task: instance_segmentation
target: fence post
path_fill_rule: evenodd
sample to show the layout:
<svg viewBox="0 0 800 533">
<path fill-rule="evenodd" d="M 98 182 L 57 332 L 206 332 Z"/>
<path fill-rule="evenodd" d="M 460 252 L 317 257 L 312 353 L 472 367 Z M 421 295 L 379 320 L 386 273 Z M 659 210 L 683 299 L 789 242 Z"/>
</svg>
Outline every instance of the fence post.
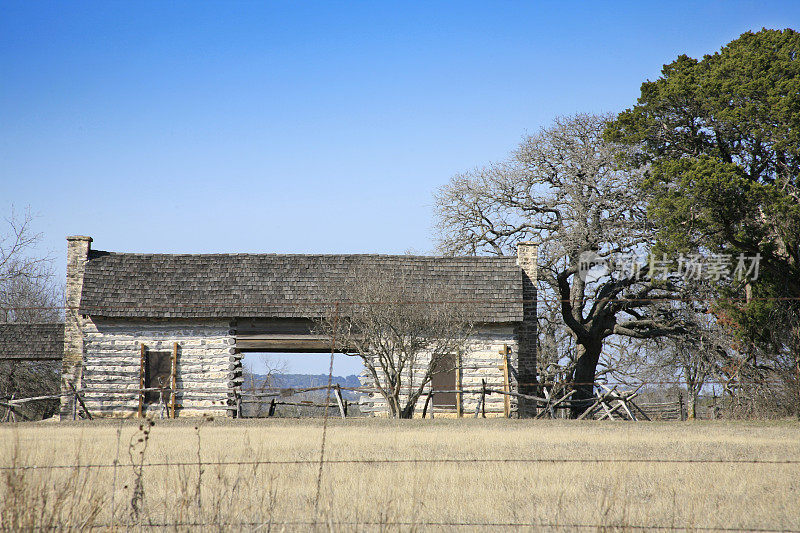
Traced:
<svg viewBox="0 0 800 533">
<path fill-rule="evenodd" d="M 796 363 L 796 377 L 798 396 L 797 417 L 800 421 L 800 356 L 798 356 Z"/>
<path fill-rule="evenodd" d="M 682 391 L 679 391 L 678 396 L 679 417 L 681 421 L 685 421 L 686 419 L 684 415 L 683 402 L 683 396 Z"/>
<path fill-rule="evenodd" d="M 342 398 L 340 385 L 337 383 L 334 389 L 334 391 L 340 413 L 341 418 L 344 419 L 346 418 L 346 412 Z"/>
<path fill-rule="evenodd" d="M 717 405 L 717 401 L 716 392 L 715 388 L 712 387 L 712 419 L 716 420 L 718 418 Z"/>
<path fill-rule="evenodd" d="M 9 402 L 3 422 L 10 422 L 13 411 L 13 400 L 14 400 L 16 396 L 16 392 L 13 392 L 10 397 Z M 14 421 L 16 421 L 16 416 L 15 419 Z"/>
<path fill-rule="evenodd" d="M 482 378 L 482 383 L 481 404 L 482 418 L 486 418 L 485 406 L 486 388 L 486 380 Z"/>
</svg>

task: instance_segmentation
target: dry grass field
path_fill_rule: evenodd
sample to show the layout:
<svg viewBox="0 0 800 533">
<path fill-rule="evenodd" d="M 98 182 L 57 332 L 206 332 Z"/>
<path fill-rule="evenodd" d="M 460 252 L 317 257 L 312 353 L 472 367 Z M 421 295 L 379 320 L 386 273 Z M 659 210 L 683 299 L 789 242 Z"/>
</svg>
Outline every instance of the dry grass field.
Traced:
<svg viewBox="0 0 800 533">
<path fill-rule="evenodd" d="M 644 423 L 498 420 L 330 420 L 325 455 L 327 460 L 374 459 L 456 459 L 452 462 L 325 463 L 318 505 L 315 498 L 322 428 L 321 420 L 272 420 L 262 421 L 156 421 L 152 428 L 135 421 L 61 424 L 30 424 L 0 427 L 0 462 L 4 468 L 0 485 L 0 520 L 5 530 L 77 528 L 130 529 L 130 525 L 171 530 L 345 530 L 371 531 L 520 529 L 554 531 L 589 530 L 622 531 L 658 528 L 687 531 L 729 528 L 800 531 L 800 463 L 694 462 L 650 462 L 641 460 L 800 460 L 800 425 L 797 421 L 747 422 Z M 536 459 L 530 463 L 468 460 Z M 590 462 L 550 462 L 545 459 L 582 459 Z M 591 462 L 597 459 L 630 459 L 634 462 Z M 53 465 L 83 465 L 75 468 L 48 469 Z"/>
</svg>

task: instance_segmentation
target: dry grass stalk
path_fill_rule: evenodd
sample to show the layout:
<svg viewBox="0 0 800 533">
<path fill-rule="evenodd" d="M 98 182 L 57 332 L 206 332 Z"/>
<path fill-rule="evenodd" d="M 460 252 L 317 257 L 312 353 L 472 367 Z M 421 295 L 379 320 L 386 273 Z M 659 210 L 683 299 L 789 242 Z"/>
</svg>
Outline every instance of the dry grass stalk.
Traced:
<svg viewBox="0 0 800 533">
<path fill-rule="evenodd" d="M 501 420 L 330 420 L 326 459 L 459 459 L 459 463 L 327 463 L 318 515 L 313 512 L 321 422 L 309 420 L 208 421 L 202 424 L 181 419 L 156 423 L 149 435 L 142 468 L 142 496 L 137 520 L 130 519 L 131 499 L 135 491 L 137 448 L 132 462 L 123 452 L 114 482 L 114 468 L 88 468 L 87 463 L 114 465 L 118 429 L 121 442 L 142 443 L 138 423 L 103 422 L 59 425 L 33 424 L 0 428 L 0 462 L 13 468 L 2 471 L 0 526 L 1 530 L 77 529 L 115 524 L 118 529 L 141 525 L 181 531 L 189 529 L 283 531 L 315 530 L 400 531 L 455 528 L 454 523 L 535 524 L 539 530 L 570 531 L 570 524 L 594 524 L 598 531 L 626 531 L 638 526 L 688 529 L 714 527 L 800 529 L 796 505 L 800 483 L 798 464 L 702 463 L 568 463 L 560 462 L 510 463 L 469 461 L 473 459 L 554 458 L 595 459 L 610 458 L 643 459 L 800 460 L 800 426 L 791 421 L 749 422 L 644 423 Z M 42 466 L 75 463 L 75 468 L 47 470 Z M 300 464 L 272 464 L 268 461 L 308 461 Z M 112 516 L 111 497 L 117 504 Z"/>
</svg>

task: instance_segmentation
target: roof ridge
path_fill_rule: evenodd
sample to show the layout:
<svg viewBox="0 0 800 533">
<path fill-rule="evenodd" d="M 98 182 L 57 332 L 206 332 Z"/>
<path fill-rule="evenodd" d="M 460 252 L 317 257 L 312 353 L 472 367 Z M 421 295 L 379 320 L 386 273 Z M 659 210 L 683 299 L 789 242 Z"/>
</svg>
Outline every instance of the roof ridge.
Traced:
<svg viewBox="0 0 800 533">
<path fill-rule="evenodd" d="M 134 256 L 143 257 L 150 256 L 173 257 L 236 257 L 240 256 L 253 257 L 366 257 L 417 259 L 438 259 L 442 260 L 453 259 L 496 260 L 516 260 L 516 256 L 501 256 L 443 255 L 397 254 L 365 253 L 284 253 L 268 252 L 264 253 L 240 252 L 181 253 L 141 252 L 115 252 L 100 250 L 92 250 L 92 254 L 98 254 L 93 259 L 110 256 Z"/>
</svg>

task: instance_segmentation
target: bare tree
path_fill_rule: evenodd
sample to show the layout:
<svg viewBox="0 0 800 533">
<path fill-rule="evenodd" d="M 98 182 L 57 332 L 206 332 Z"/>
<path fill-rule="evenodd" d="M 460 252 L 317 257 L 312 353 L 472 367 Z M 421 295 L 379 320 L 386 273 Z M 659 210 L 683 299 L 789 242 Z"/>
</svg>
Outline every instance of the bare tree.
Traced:
<svg viewBox="0 0 800 533">
<path fill-rule="evenodd" d="M 0 322 L 42 322 L 59 320 L 62 290 L 54 281 L 52 257 L 37 257 L 31 253 L 41 239 L 41 234 L 33 232 L 32 227 L 33 217 L 27 209 L 21 217 L 13 213 L 6 220 L 8 230 L 0 235 L 0 312 Z"/>
<path fill-rule="evenodd" d="M 698 401 L 703 388 L 712 380 L 719 377 L 726 360 L 730 359 L 725 346 L 726 335 L 716 322 L 716 318 L 710 313 L 693 309 L 688 306 L 683 306 L 679 312 L 684 316 L 685 334 L 670 336 L 644 349 L 648 356 L 646 365 L 642 372 L 646 375 L 656 376 L 667 382 L 674 380 L 676 385 L 681 382 L 685 386 L 687 395 L 687 418 L 693 419 L 697 418 Z"/>
<path fill-rule="evenodd" d="M 617 335 L 646 339 L 667 335 L 680 330 L 680 320 L 668 306 L 658 303 L 670 298 L 674 287 L 669 279 L 654 279 L 647 263 L 628 270 L 612 267 L 622 258 L 646 253 L 652 240 L 652 230 L 647 223 L 646 202 L 639 186 L 644 171 L 620 168 L 618 161 L 633 149 L 604 141 L 602 135 L 609 117 L 585 115 L 556 119 L 553 125 L 524 140 L 507 161 L 458 175 L 437 192 L 436 201 L 440 247 L 446 253 L 510 255 L 519 241 L 531 240 L 539 243 L 539 278 L 544 284 L 543 298 L 556 302 L 561 322 L 575 341 L 574 365 L 569 376 L 576 388 L 573 415 L 577 415 L 586 399 L 591 397 L 597 368 L 606 338 Z"/>
<path fill-rule="evenodd" d="M 343 300 L 343 304 L 329 310 L 318 322 L 318 331 L 331 336 L 338 350 L 360 356 L 376 390 L 386 401 L 390 417 L 412 418 L 418 401 L 436 373 L 453 370 L 450 356 L 462 352 L 467 346 L 472 328 L 471 306 L 463 302 L 455 302 L 447 287 L 432 285 L 415 285 L 408 271 L 394 271 L 390 273 L 377 268 L 363 268 L 358 270 L 338 293 L 328 296 L 331 301 Z"/>
<path fill-rule="evenodd" d="M 288 363 L 284 360 L 264 355 L 263 357 L 263 372 L 259 374 L 255 373 L 252 363 L 246 362 L 243 365 L 243 376 L 242 391 L 250 392 L 252 396 L 249 398 L 255 403 L 249 403 L 247 408 L 248 416 L 257 417 L 262 417 L 269 403 L 268 398 L 255 396 L 255 394 L 267 392 L 277 386 L 277 379 L 278 375 L 286 372 L 288 368 Z"/>
<path fill-rule="evenodd" d="M 12 213 L 6 220 L 7 228 L 0 236 L 0 323 L 8 322 L 29 323 L 57 322 L 62 320 L 63 290 L 54 280 L 51 257 L 37 257 L 32 253 L 42 236 L 32 230 L 33 215 L 27 210 L 21 217 Z M 7 396 L 15 394 L 19 397 L 59 393 L 60 363 L 49 361 L 0 361 L 0 395 Z M 28 405 L 28 417 L 46 417 L 52 415 L 59 405 L 56 401 Z"/>
</svg>

